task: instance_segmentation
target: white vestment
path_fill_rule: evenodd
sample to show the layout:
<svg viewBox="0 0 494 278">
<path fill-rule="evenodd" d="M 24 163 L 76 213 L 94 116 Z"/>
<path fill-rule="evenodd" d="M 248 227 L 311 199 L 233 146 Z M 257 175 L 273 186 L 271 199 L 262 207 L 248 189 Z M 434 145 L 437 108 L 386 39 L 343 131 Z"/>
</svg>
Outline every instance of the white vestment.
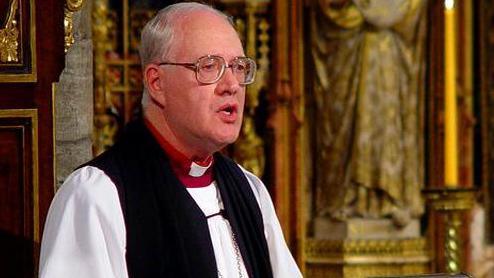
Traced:
<svg viewBox="0 0 494 278">
<path fill-rule="evenodd" d="M 92 166 L 87 166 L 77 170 L 70 175 L 55 196 L 48 213 L 42 240 L 39 270 L 39 278 L 73 278 L 86 277 L 97 278 L 128 277 L 125 255 L 126 245 L 126 228 L 116 186 L 104 172 Z M 270 197 L 263 183 L 254 175 L 242 168 L 259 205 L 263 217 L 264 230 L 274 278 L 302 277 L 300 272 L 286 244 Z M 220 278 L 240 277 L 239 268 L 243 277 L 248 277 L 242 259 L 237 256 L 230 225 L 221 215 L 208 218 L 208 224 Z M 188 191 L 206 216 L 216 213 L 224 206 L 214 181 L 210 186 L 199 188 L 188 188 Z"/>
</svg>

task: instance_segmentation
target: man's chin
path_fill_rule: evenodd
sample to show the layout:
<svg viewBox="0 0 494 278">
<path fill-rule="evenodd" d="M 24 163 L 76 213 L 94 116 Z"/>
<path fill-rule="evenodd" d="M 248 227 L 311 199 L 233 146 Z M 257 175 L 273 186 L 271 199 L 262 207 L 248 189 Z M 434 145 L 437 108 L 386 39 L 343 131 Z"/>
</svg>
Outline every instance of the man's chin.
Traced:
<svg viewBox="0 0 494 278">
<path fill-rule="evenodd" d="M 239 134 L 235 134 L 237 135 L 225 136 L 223 137 L 216 142 L 216 144 L 218 148 L 218 150 L 220 150 L 231 144 L 235 143 L 237 140 L 239 136 Z"/>
</svg>

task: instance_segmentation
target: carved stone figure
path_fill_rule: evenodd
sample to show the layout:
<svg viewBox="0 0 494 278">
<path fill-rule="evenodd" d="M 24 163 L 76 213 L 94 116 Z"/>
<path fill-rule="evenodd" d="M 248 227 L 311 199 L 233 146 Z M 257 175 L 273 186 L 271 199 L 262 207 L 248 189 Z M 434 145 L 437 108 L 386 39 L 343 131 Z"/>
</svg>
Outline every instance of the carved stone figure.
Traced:
<svg viewBox="0 0 494 278">
<path fill-rule="evenodd" d="M 423 83 L 420 75 L 423 64 L 425 0 L 321 0 L 313 2 L 311 13 L 311 48 L 315 71 L 313 76 L 315 111 L 315 216 L 341 220 L 354 217 L 373 218 L 392 218 L 396 226 L 403 226 L 423 212 L 420 190 L 423 178 L 421 146 L 420 109 L 419 101 Z"/>
</svg>

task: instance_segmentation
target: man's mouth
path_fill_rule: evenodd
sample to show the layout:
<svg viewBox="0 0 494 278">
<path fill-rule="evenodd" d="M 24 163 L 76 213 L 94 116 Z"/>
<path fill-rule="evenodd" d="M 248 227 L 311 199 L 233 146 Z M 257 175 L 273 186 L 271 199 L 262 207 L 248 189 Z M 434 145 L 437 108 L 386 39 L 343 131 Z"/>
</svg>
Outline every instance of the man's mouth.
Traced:
<svg viewBox="0 0 494 278">
<path fill-rule="evenodd" d="M 228 123 L 231 123 L 236 121 L 238 109 L 236 104 L 225 104 L 220 107 L 217 112 L 219 113 L 222 120 Z"/>
<path fill-rule="evenodd" d="M 218 110 L 218 112 L 221 112 L 229 115 L 237 112 L 237 106 L 234 104 L 224 104 L 226 105 L 222 105 Z"/>
<path fill-rule="evenodd" d="M 223 112 L 229 115 L 233 113 L 234 112 L 234 108 L 231 106 L 229 106 L 222 110 Z"/>
</svg>

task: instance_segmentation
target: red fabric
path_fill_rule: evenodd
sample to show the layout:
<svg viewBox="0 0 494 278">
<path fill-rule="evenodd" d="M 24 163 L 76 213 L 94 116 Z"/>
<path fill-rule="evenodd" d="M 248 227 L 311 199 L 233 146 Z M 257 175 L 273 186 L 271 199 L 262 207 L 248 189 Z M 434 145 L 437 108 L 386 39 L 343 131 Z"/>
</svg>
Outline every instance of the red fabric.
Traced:
<svg viewBox="0 0 494 278">
<path fill-rule="evenodd" d="M 209 157 L 202 161 L 193 161 L 188 158 L 167 141 L 151 123 L 146 119 L 144 121 L 146 126 L 157 141 L 163 150 L 167 155 L 169 157 L 172 168 L 173 171 L 185 187 L 192 188 L 204 187 L 210 185 L 213 181 L 212 166 L 213 168 L 213 156 L 209 156 Z M 202 176 L 196 177 L 189 175 L 190 170 L 192 161 L 193 162 L 203 167 L 205 167 L 211 164 L 211 165 L 205 172 Z"/>
</svg>

